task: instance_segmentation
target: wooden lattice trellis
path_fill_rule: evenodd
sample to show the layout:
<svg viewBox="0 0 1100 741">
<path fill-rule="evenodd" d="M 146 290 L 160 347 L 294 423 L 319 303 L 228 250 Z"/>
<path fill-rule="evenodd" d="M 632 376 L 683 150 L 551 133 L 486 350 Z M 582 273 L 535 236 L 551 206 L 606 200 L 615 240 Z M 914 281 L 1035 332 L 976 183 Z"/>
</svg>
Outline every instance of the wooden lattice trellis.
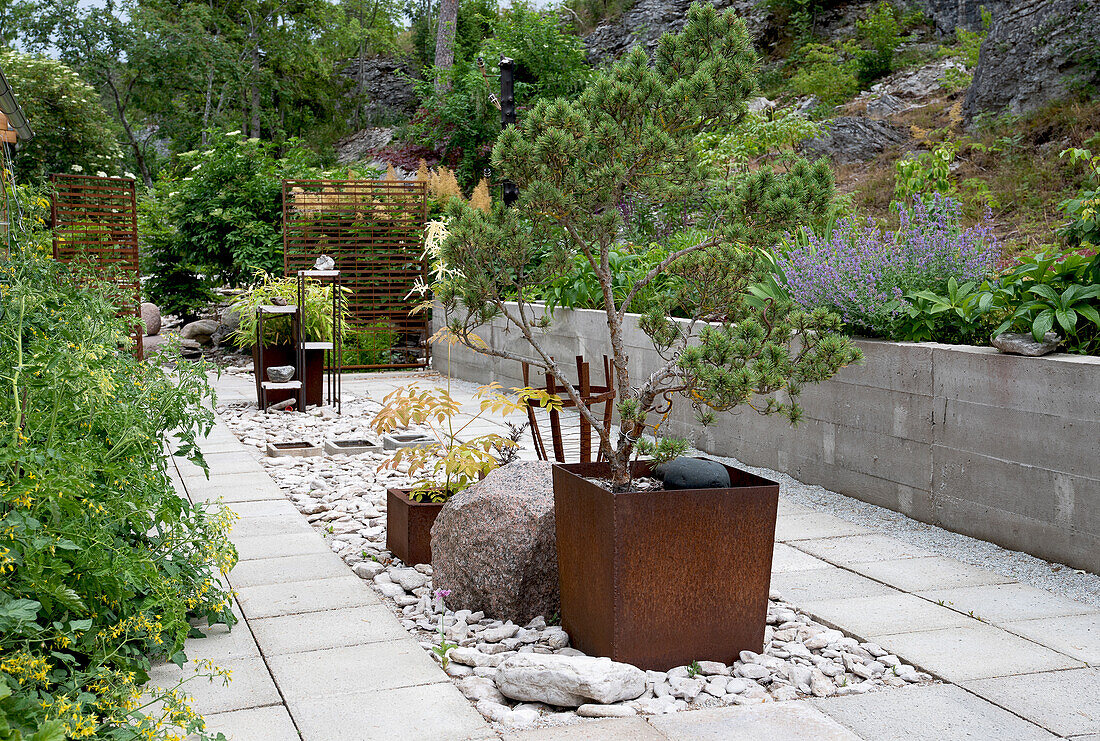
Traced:
<svg viewBox="0 0 1100 741">
<path fill-rule="evenodd" d="M 140 318 L 140 280 L 135 183 L 133 179 L 63 174 L 55 174 L 50 176 L 53 187 L 52 208 L 52 224 L 54 228 L 54 256 L 61 262 L 84 262 L 117 288 L 117 293 L 111 298 L 120 309 L 120 315 L 129 314 Z M 135 354 L 142 357 L 142 332 L 135 329 Z"/>
<path fill-rule="evenodd" d="M 283 192 L 284 267 L 287 275 L 312 266 L 321 253 L 333 257 L 346 289 L 350 323 L 344 334 L 344 368 L 359 369 L 424 367 L 428 364 L 429 317 L 424 313 L 409 315 L 416 299 L 408 297 L 417 279 L 425 276 L 426 266 L 423 256 L 423 232 L 427 217 L 426 185 L 418 181 L 366 180 L 284 180 Z"/>
</svg>

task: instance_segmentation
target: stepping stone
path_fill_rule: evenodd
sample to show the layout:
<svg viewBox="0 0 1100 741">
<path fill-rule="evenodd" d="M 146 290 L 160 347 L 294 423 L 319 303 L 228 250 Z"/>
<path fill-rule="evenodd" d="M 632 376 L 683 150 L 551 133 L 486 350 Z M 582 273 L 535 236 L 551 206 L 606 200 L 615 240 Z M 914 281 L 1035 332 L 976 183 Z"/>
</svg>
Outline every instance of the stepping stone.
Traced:
<svg viewBox="0 0 1100 741">
<path fill-rule="evenodd" d="M 995 584 L 1011 582 L 1012 579 L 987 570 L 974 567 L 952 558 L 935 556 L 922 558 L 909 558 L 851 564 L 850 569 L 908 592 L 914 592 L 977 585 Z"/>
<path fill-rule="evenodd" d="M 942 601 L 948 607 L 998 625 L 1023 620 L 1081 614 L 1095 611 L 1089 606 L 1028 585 L 1010 583 L 997 585 L 986 585 L 919 592 L 920 596 L 936 602 Z"/>
<path fill-rule="evenodd" d="M 1003 627 L 1012 632 L 1095 666 L 1100 664 L 1100 612 L 1091 612 L 1080 615 L 1047 618 L 1005 623 Z"/>
</svg>

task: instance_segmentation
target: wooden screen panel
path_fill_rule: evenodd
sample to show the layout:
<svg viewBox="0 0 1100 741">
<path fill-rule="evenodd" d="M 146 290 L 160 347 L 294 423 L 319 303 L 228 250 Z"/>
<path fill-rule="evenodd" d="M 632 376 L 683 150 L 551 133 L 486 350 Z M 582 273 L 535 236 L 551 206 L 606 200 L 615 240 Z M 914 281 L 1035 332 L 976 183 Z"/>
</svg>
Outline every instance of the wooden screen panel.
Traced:
<svg viewBox="0 0 1100 741">
<path fill-rule="evenodd" d="M 341 273 L 341 283 L 346 289 L 351 326 L 344 333 L 344 368 L 357 369 L 426 367 L 429 357 L 429 318 L 426 313 L 409 314 L 419 297 L 408 297 L 417 279 L 426 276 L 426 264 L 423 258 L 423 232 L 427 217 L 426 183 L 411 181 L 361 179 L 357 180 L 285 180 L 283 192 L 284 228 L 284 267 L 287 275 L 312 267 L 319 254 L 331 255 Z"/>
<path fill-rule="evenodd" d="M 110 298 L 120 309 L 120 315 L 127 314 L 140 318 L 140 280 L 135 183 L 133 179 L 64 174 L 52 174 L 52 219 L 54 234 L 54 257 L 60 261 L 86 263 L 115 286 L 118 292 Z M 142 358 L 142 332 L 135 329 L 135 353 Z"/>
</svg>

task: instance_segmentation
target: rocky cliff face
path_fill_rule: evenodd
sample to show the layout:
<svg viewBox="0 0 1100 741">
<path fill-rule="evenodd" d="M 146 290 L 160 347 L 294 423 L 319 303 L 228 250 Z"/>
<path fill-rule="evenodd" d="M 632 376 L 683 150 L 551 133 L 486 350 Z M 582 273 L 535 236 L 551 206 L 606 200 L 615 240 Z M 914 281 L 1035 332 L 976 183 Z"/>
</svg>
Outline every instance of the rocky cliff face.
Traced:
<svg viewBox="0 0 1100 741">
<path fill-rule="evenodd" d="M 1013 5 L 1012 0 L 917 0 L 915 5 L 929 17 L 939 34 L 946 36 L 953 35 L 957 27 L 972 31 L 981 30 L 981 10 L 983 6 L 996 18 Z"/>
<path fill-rule="evenodd" d="M 1095 0 L 1024 0 L 994 16 L 990 32 L 982 46 L 973 81 L 967 95 L 964 111 L 968 119 L 984 111 L 1007 111 L 1017 113 L 1033 110 L 1050 101 L 1066 97 L 1076 89 L 1095 89 L 1100 83 L 1100 3 Z"/>
<path fill-rule="evenodd" d="M 401 119 L 414 111 L 418 103 L 415 88 L 409 78 L 419 77 L 413 67 L 404 60 L 390 57 L 379 57 L 363 60 L 353 59 L 343 73 L 355 82 L 357 91 L 361 91 L 366 100 L 360 111 L 361 125 L 385 125 Z"/>
</svg>

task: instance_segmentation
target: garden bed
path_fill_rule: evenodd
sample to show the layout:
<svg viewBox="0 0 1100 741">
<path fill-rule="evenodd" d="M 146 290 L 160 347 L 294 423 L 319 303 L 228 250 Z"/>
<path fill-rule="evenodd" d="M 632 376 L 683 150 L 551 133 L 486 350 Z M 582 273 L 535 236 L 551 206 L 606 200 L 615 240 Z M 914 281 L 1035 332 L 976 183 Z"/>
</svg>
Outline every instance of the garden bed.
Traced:
<svg viewBox="0 0 1100 741">
<path fill-rule="evenodd" d="M 704 707 L 796 699 L 800 697 L 858 694 L 888 687 L 931 681 L 930 677 L 872 643 L 864 643 L 820 624 L 772 591 L 769 599 L 764 653 L 744 652 L 731 666 L 699 658 L 698 667 L 676 667 L 667 672 L 646 672 L 646 689 L 640 698 L 608 705 L 594 703 L 567 709 L 536 703 L 518 703 L 501 695 L 494 680 L 501 664 L 509 656 L 525 653 L 579 655 L 553 616 L 542 616 L 522 625 L 478 612 L 444 610 L 443 619 L 447 639 L 459 647 L 451 651 L 447 672 L 487 719 L 509 726 L 564 722 L 582 716 L 657 714 Z M 386 454 L 369 453 L 356 456 L 262 459 L 268 471 L 292 501 L 359 577 L 371 581 L 426 651 L 438 644 L 439 615 L 433 596 L 431 565 L 405 566 L 386 550 L 386 489 L 410 484 L 401 471 L 375 471 Z M 307 414 L 287 413 L 266 416 L 250 405 L 233 405 L 219 410 L 229 426 L 245 442 L 261 450 L 270 439 L 307 439 L 319 443 L 329 438 L 364 435 L 379 404 L 368 398 L 357 398 L 345 392 L 344 415 L 337 417 L 324 407 Z"/>
</svg>

